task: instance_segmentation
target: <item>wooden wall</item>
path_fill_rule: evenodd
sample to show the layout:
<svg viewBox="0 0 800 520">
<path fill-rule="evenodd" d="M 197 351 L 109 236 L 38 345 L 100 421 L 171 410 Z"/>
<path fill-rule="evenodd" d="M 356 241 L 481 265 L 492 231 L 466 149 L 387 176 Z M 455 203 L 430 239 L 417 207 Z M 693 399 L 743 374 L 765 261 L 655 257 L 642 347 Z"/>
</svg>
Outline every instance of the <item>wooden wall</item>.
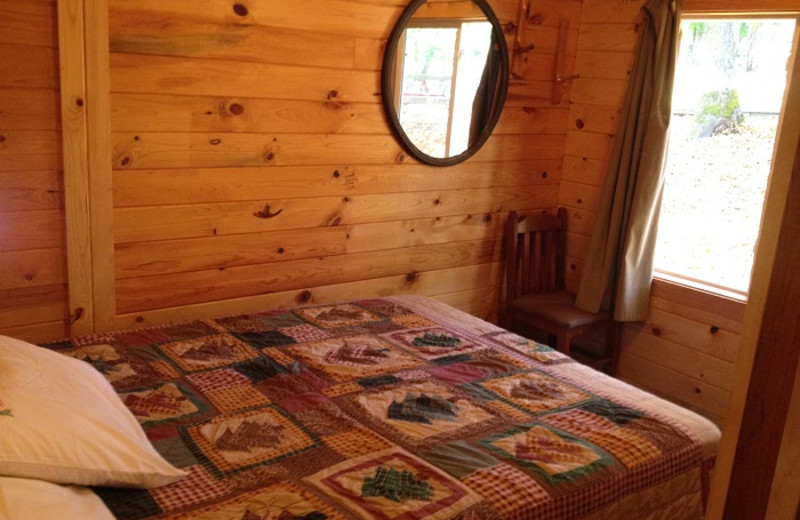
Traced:
<svg viewBox="0 0 800 520">
<path fill-rule="evenodd" d="M 407 156 L 391 134 L 380 104 L 380 65 L 384 43 L 405 2 L 393 0 L 310 0 L 304 3 L 252 1 L 109 0 L 108 6 L 110 135 L 95 135 L 97 142 L 110 141 L 109 149 L 95 148 L 90 152 L 111 164 L 112 209 L 93 213 L 92 218 L 108 223 L 109 235 L 97 239 L 111 248 L 92 248 L 94 268 L 112 266 L 113 281 L 94 288 L 93 328 L 143 326 L 182 319 L 275 306 L 403 293 L 428 294 L 482 317 L 494 319 L 499 298 L 501 225 L 508 211 L 553 209 L 557 203 L 568 112 L 568 95 L 557 106 L 550 103 L 559 25 L 568 20 L 567 64 L 574 63 L 582 1 L 532 1 L 521 38 L 536 47 L 517 64 L 503 116 L 487 145 L 465 164 L 449 168 L 428 167 Z M 10 2 L 2 3 L 0 66 L 11 70 L 0 76 L 5 141 L 0 144 L 0 179 L 17 187 L 2 191 L 0 250 L 13 270 L 3 270 L 0 332 L 38 341 L 57 339 L 69 334 L 65 292 L 64 219 L 59 172 L 61 157 L 59 136 L 56 2 Z M 518 0 L 490 0 L 512 43 L 518 14 Z"/>
<path fill-rule="evenodd" d="M 56 0 L 4 0 L 0 5 L 0 267 L 0 332 L 36 340 L 57 338 L 67 335 L 67 300 L 65 238 L 59 90 L 59 68 Z"/>
</svg>

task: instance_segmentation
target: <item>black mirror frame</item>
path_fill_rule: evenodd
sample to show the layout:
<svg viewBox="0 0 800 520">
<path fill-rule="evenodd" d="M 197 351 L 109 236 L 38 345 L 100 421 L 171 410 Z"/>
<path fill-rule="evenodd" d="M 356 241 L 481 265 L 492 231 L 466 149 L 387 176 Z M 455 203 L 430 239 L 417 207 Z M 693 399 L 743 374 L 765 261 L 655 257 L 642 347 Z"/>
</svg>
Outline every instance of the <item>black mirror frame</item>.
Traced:
<svg viewBox="0 0 800 520">
<path fill-rule="evenodd" d="M 500 55 L 500 65 L 499 92 L 496 105 L 485 126 L 476 140 L 463 153 L 450 157 L 440 158 L 431 156 L 424 153 L 413 144 L 401 126 L 396 108 L 394 107 L 393 76 L 394 63 L 398 45 L 404 30 L 412 17 L 421 6 L 429 0 L 413 0 L 405 9 L 394 27 L 387 42 L 383 57 L 381 83 L 382 99 L 385 113 L 390 122 L 395 135 L 409 154 L 423 162 L 435 166 L 450 166 L 464 161 L 476 153 L 487 141 L 494 129 L 499 119 L 505 103 L 509 83 L 510 65 L 507 45 L 502 27 L 492 9 L 485 0 L 470 0 L 482 10 L 487 19 L 491 24 L 495 33 Z"/>
</svg>

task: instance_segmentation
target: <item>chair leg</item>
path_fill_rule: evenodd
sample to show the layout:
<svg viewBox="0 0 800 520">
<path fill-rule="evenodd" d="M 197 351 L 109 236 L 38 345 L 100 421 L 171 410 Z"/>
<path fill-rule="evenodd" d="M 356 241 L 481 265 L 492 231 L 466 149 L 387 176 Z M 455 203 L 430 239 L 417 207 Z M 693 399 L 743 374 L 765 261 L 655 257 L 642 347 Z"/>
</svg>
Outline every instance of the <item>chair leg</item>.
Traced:
<svg viewBox="0 0 800 520">
<path fill-rule="evenodd" d="M 556 348 L 559 352 L 563 353 L 568 356 L 570 355 L 571 335 L 567 333 L 562 333 L 557 335 Z"/>
<path fill-rule="evenodd" d="M 613 376 L 616 374 L 619 359 L 622 329 L 623 324 L 614 320 L 611 326 L 606 333 L 606 356 L 609 360 L 606 366 L 606 373 Z"/>
</svg>

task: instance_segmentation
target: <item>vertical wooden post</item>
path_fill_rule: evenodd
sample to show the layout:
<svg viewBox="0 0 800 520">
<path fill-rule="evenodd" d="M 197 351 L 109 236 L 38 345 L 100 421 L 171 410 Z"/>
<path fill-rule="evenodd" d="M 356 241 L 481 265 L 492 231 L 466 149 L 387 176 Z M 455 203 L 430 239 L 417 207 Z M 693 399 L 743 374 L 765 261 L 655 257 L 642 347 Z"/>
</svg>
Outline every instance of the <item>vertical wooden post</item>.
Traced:
<svg viewBox="0 0 800 520">
<path fill-rule="evenodd" d="M 88 169 L 88 127 L 86 83 L 85 79 L 86 63 L 84 52 L 84 19 L 83 0 L 60 0 L 58 4 L 58 14 L 61 106 L 66 227 L 66 244 L 68 268 L 70 334 L 82 334 L 92 332 L 94 328 L 92 285 L 92 266 L 90 196 Z"/>
<path fill-rule="evenodd" d="M 782 300 L 787 295 L 770 285 L 774 277 L 786 277 L 787 261 L 795 278 L 798 258 L 786 258 L 786 253 L 795 250 L 789 247 L 798 236 L 782 237 L 786 217 L 797 220 L 799 211 L 796 203 L 789 205 L 791 190 L 799 190 L 792 173 L 800 158 L 798 144 L 800 137 L 800 62 L 798 56 L 800 41 L 795 37 L 783 108 L 779 123 L 764 211 L 754 264 L 753 273 L 727 413 L 713 478 L 706 519 L 745 518 L 738 514 L 750 511 L 749 506 L 765 506 L 759 493 L 769 493 L 769 489 L 747 489 L 743 484 L 749 470 L 771 484 L 775 460 L 760 459 L 766 464 L 743 469 L 739 442 L 746 449 L 748 441 L 755 450 L 766 438 L 753 442 L 763 424 L 774 425 L 783 422 L 792 388 L 784 373 L 779 380 L 774 377 L 771 366 L 797 368 L 796 352 L 776 347 L 774 334 L 781 331 L 763 330 L 787 319 L 787 328 L 796 326 L 797 312 L 792 299 Z M 762 393 L 767 408 L 759 410 L 753 402 L 768 386 L 778 387 L 779 393 Z M 756 452 L 766 457 L 774 457 L 771 442 L 766 451 Z M 768 436 L 780 436 L 782 431 L 770 431 Z M 782 291 L 798 290 L 786 286 Z M 749 515 L 748 520 L 763 518 Z M 758 416 L 764 409 L 768 416 Z M 788 308 L 789 314 L 780 314 Z"/>
<path fill-rule="evenodd" d="M 115 297 L 113 192 L 112 162 L 109 44 L 109 15 L 108 0 L 85 0 L 86 86 L 90 102 L 88 109 L 89 176 L 91 191 L 90 201 L 92 216 L 91 220 L 94 316 L 94 331 L 110 330 L 114 325 L 114 318 L 116 314 Z"/>
<path fill-rule="evenodd" d="M 108 57 L 108 1 L 58 0 L 58 17 L 62 129 L 68 274 L 71 336 L 97 331 L 98 325 L 108 328 L 114 316 L 113 253 L 113 208 L 111 196 L 111 160 L 110 143 Z"/>
</svg>

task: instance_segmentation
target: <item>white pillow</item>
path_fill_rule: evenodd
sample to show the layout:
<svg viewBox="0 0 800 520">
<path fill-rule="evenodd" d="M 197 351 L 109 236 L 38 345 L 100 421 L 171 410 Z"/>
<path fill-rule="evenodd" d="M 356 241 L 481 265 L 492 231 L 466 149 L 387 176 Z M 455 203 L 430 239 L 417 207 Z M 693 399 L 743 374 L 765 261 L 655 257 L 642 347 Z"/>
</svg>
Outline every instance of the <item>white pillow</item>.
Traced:
<svg viewBox="0 0 800 520">
<path fill-rule="evenodd" d="M 150 488 L 168 484 L 186 475 L 163 459 L 153 448 L 139 424 L 104 377 L 87 363 L 22 341 L 0 336 L 0 397 L 5 413 L 0 414 L 0 475 L 44 480 L 56 483 L 67 484 Z"/>
<path fill-rule="evenodd" d="M 55 518 L 59 520 L 114 520 L 114 517 L 99 497 L 86 487 L 60 485 L 38 480 L 6 477 L 0 477 L 0 520 L 51 520 Z"/>
</svg>

